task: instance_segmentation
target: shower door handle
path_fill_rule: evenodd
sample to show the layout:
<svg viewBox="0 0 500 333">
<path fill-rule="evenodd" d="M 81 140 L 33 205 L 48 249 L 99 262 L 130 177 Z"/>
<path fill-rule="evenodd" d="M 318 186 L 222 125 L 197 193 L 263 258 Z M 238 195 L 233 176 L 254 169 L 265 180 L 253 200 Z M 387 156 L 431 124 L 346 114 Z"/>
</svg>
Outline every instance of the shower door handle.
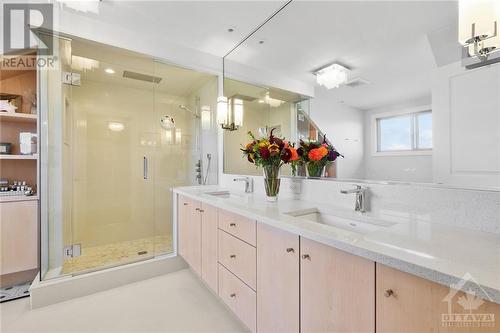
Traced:
<svg viewBox="0 0 500 333">
<path fill-rule="evenodd" d="M 145 155 L 143 158 L 143 177 L 145 180 L 148 179 L 148 159 Z"/>
</svg>

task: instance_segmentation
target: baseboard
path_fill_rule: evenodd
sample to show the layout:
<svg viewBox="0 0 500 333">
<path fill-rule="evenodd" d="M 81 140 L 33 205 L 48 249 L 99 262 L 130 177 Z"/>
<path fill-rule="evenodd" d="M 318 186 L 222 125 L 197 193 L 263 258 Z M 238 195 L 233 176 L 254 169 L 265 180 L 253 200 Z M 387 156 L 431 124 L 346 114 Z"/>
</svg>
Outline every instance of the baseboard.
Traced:
<svg viewBox="0 0 500 333">
<path fill-rule="evenodd" d="M 52 304 L 110 289 L 120 286 L 177 271 L 187 267 L 186 262 L 179 256 L 167 256 L 107 269 L 71 277 L 66 277 L 44 281 L 35 280 L 30 289 L 30 300 L 32 309 L 38 308 Z"/>
<path fill-rule="evenodd" d="M 24 283 L 29 281 L 33 281 L 38 272 L 37 268 L 29 270 L 0 275 L 0 288 L 8 287 L 19 284 Z"/>
</svg>

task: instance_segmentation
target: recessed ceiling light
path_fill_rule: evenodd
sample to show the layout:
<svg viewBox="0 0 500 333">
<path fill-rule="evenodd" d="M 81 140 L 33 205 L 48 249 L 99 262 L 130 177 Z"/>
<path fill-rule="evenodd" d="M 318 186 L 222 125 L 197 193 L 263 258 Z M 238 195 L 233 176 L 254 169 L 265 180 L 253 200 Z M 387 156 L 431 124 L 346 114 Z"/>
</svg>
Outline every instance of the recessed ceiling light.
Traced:
<svg viewBox="0 0 500 333">
<path fill-rule="evenodd" d="M 230 27 L 226 30 L 229 32 L 230 32 L 230 33 L 235 31 L 235 28 L 234 27 Z"/>
<path fill-rule="evenodd" d="M 261 99 L 257 102 L 261 103 L 265 103 L 265 101 Z"/>
<path fill-rule="evenodd" d="M 105 72 L 109 74 L 113 74 L 116 72 L 114 70 L 110 68 L 106 68 L 105 71 Z"/>
<path fill-rule="evenodd" d="M 263 40 L 259 40 L 259 44 L 263 44 L 266 42 Z"/>
</svg>

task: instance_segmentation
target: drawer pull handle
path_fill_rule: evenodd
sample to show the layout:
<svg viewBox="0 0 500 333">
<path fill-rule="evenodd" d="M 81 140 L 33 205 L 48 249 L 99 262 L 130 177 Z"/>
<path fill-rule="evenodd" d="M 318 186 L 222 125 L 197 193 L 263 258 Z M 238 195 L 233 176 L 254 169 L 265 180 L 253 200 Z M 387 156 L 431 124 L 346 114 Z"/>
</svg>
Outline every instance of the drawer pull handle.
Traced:
<svg viewBox="0 0 500 333">
<path fill-rule="evenodd" d="M 183 205 L 186 206 L 189 204 L 186 202 L 184 202 Z"/>
<path fill-rule="evenodd" d="M 231 228 L 232 227 L 236 227 L 236 223 L 230 223 Z"/>
<path fill-rule="evenodd" d="M 311 259 L 309 254 L 304 254 L 303 256 L 302 254 L 302 259 L 306 260 L 305 259 L 311 260 L 309 259 Z"/>
<path fill-rule="evenodd" d="M 230 255 L 230 258 L 234 258 L 232 259 L 236 258 L 236 255 L 232 254 L 234 255 Z"/>
<path fill-rule="evenodd" d="M 294 253 L 294 249 L 292 248 L 287 248 L 286 251 L 288 253 Z"/>
<path fill-rule="evenodd" d="M 202 213 L 205 211 L 203 209 L 199 209 L 199 212 Z"/>
<path fill-rule="evenodd" d="M 231 299 L 232 298 L 235 298 L 236 297 L 236 293 L 234 293 L 230 294 Z"/>
<path fill-rule="evenodd" d="M 195 208 L 196 211 L 200 211 L 200 208 Z"/>
<path fill-rule="evenodd" d="M 392 297 L 390 296 L 394 295 L 394 291 L 392 289 L 388 289 L 384 291 L 384 296 L 387 297 Z"/>
</svg>

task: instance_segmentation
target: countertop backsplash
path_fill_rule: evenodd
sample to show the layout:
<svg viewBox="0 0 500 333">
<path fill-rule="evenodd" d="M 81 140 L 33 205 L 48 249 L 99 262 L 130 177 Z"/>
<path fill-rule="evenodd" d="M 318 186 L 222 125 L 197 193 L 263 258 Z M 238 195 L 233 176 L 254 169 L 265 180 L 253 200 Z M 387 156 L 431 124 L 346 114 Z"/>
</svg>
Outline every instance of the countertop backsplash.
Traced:
<svg viewBox="0 0 500 333">
<path fill-rule="evenodd" d="M 423 185 L 360 183 L 353 182 L 321 181 L 313 179 L 289 178 L 281 178 L 280 198 L 306 199 L 324 205 L 329 205 L 345 209 L 354 209 L 354 194 L 341 194 L 339 190 L 349 188 L 356 184 L 368 187 L 368 198 L 369 210 L 364 214 L 375 217 L 401 217 L 435 223 L 450 225 L 475 230 L 500 234 L 500 192 L 496 191 L 450 188 Z M 236 191 L 242 191 L 244 184 L 232 180 L 237 176 L 224 174 L 220 179 L 221 186 Z M 254 176 L 254 192 L 264 194 L 263 178 Z"/>
</svg>

